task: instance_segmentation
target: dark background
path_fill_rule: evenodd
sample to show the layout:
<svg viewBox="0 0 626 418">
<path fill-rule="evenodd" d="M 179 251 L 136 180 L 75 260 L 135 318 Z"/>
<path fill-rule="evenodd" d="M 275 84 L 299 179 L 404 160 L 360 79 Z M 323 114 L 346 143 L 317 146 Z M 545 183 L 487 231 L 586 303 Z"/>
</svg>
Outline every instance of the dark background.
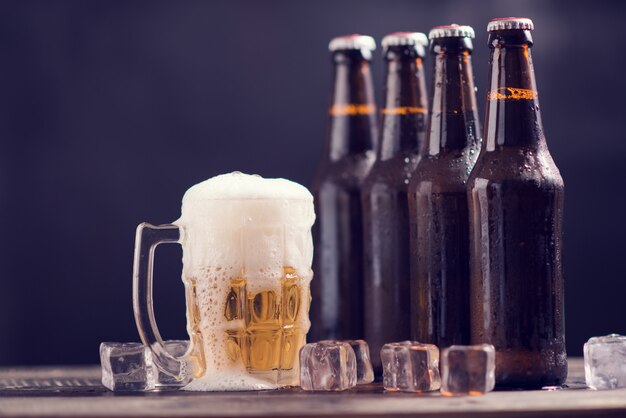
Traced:
<svg viewBox="0 0 626 418">
<path fill-rule="evenodd" d="M 391 1 L 231 1 L 227 2 L 173 1 L 2 1 L 0 9 L 0 364 L 97 363 L 100 341 L 138 341 L 131 308 L 131 275 L 135 226 L 140 222 L 167 223 L 179 217 L 181 196 L 188 187 L 211 176 L 234 170 L 288 178 L 309 185 L 323 147 L 331 71 L 327 43 L 331 37 L 352 32 L 370 34 L 379 41 L 384 34 L 396 30 L 427 31 L 434 25 L 455 22 L 473 25 L 476 31 L 474 67 L 482 113 L 487 75 L 486 22 L 492 17 L 518 15 L 531 17 L 535 23 L 535 65 L 548 144 L 566 182 L 565 266 L 568 354 L 581 355 L 583 342 L 592 335 L 626 331 L 624 266 L 626 233 L 624 179 L 626 136 L 625 28 L 626 3 L 521 1 Z M 179 246 L 160 247 L 156 267 L 156 312 L 165 338 L 184 338 L 185 317 Z M 378 100 L 382 95 L 383 67 L 379 48 L 373 63 Z"/>
</svg>

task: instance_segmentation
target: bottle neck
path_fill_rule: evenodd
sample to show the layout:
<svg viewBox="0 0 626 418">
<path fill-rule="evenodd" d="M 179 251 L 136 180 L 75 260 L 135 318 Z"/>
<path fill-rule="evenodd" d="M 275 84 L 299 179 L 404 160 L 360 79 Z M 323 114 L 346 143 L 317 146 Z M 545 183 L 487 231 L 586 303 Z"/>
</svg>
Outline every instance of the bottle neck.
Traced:
<svg viewBox="0 0 626 418">
<path fill-rule="evenodd" d="M 446 41 L 448 48 L 441 48 L 432 51 L 436 53 L 434 65 L 433 96 L 431 107 L 431 117 L 428 132 L 428 137 L 426 150 L 429 155 L 436 155 L 447 151 L 460 150 L 464 149 L 475 144 L 480 134 L 475 89 L 470 50 L 451 46 L 450 43 L 462 43 L 464 39 L 450 39 Z"/>
<path fill-rule="evenodd" d="M 539 108 L 538 97 L 531 52 L 532 40 L 528 31 L 514 30 L 503 30 L 490 33 L 490 45 L 492 49 L 490 58 L 489 91 L 487 95 L 486 126 L 485 130 L 486 148 L 488 152 L 503 147 L 520 147 L 536 149 L 545 146 L 545 142 Z"/>
<path fill-rule="evenodd" d="M 384 160 L 392 158 L 401 153 L 411 153 L 418 154 L 422 148 L 425 137 L 425 129 L 427 114 L 427 101 L 422 58 L 418 56 L 414 47 L 390 47 L 386 54 L 386 62 L 385 106 L 382 110 L 383 131 L 379 159 Z"/>
<path fill-rule="evenodd" d="M 335 67 L 334 80 L 331 103 L 329 111 L 330 116 L 328 137 L 326 147 L 326 154 L 333 162 L 349 155 L 362 153 L 374 149 L 377 132 L 376 109 L 372 79 L 369 62 L 360 51 L 336 51 L 333 55 Z"/>
</svg>

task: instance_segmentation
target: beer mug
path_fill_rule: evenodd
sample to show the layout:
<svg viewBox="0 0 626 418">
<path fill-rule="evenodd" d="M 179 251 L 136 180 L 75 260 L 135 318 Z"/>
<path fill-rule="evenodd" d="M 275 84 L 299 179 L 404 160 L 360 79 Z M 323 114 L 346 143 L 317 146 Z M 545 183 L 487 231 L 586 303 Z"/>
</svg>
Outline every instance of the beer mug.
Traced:
<svg viewBox="0 0 626 418">
<path fill-rule="evenodd" d="M 265 179 L 236 172 L 215 177 L 192 187 L 184 194 L 180 219 L 171 224 L 156 226 L 144 223 L 137 227 L 133 279 L 133 305 L 135 318 L 142 341 L 151 351 L 154 364 L 161 372 L 174 377 L 189 390 L 249 390 L 268 389 L 299 384 L 299 350 L 305 343 L 309 325 L 311 265 L 313 249 L 311 228 L 315 218 L 312 196 L 306 188 L 284 179 Z M 187 329 L 190 339 L 189 350 L 181 357 L 173 357 L 165 348 L 156 324 L 152 302 L 153 256 L 155 247 L 162 243 L 180 243 L 183 248 L 183 281 L 185 286 L 187 313 Z"/>
</svg>

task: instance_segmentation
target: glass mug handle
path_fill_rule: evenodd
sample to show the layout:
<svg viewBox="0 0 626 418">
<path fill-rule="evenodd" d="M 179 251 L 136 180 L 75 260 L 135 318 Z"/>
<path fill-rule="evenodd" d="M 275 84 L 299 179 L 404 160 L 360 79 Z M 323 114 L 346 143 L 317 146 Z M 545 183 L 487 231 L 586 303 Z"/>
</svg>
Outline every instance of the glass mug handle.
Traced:
<svg viewBox="0 0 626 418">
<path fill-rule="evenodd" d="M 153 269 L 154 253 L 157 246 L 163 243 L 179 243 L 181 230 L 178 226 L 170 224 L 155 226 L 148 223 L 139 224 L 136 231 L 133 274 L 133 307 L 136 324 L 142 342 L 150 349 L 154 363 L 159 370 L 166 374 L 171 376 L 180 381 L 186 380 L 187 376 L 185 361 L 170 354 L 166 349 L 156 323 L 153 306 Z"/>
</svg>

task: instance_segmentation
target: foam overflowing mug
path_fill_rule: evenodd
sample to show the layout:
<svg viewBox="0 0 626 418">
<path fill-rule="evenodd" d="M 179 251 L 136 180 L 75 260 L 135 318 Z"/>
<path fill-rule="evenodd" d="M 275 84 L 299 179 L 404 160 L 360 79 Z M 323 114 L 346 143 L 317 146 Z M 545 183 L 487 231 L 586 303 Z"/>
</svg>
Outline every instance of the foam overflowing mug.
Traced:
<svg viewBox="0 0 626 418">
<path fill-rule="evenodd" d="M 315 218 L 312 195 L 303 186 L 284 179 L 264 179 L 259 176 L 235 172 L 215 177 L 191 187 L 183 197 L 181 218 L 171 224 L 156 226 L 144 223 L 137 227 L 133 280 L 133 305 L 136 322 L 143 343 L 150 348 L 155 365 L 162 371 L 186 383 L 185 390 L 257 390 L 299 385 L 298 352 L 305 342 L 310 323 L 308 317 L 310 298 L 309 286 L 312 275 L 311 266 L 313 247 L 310 231 Z M 156 325 L 152 303 L 153 250 L 161 243 L 180 243 L 183 248 L 183 279 L 186 293 L 187 319 L 190 347 L 184 356 L 177 358 L 167 353 Z"/>
</svg>

